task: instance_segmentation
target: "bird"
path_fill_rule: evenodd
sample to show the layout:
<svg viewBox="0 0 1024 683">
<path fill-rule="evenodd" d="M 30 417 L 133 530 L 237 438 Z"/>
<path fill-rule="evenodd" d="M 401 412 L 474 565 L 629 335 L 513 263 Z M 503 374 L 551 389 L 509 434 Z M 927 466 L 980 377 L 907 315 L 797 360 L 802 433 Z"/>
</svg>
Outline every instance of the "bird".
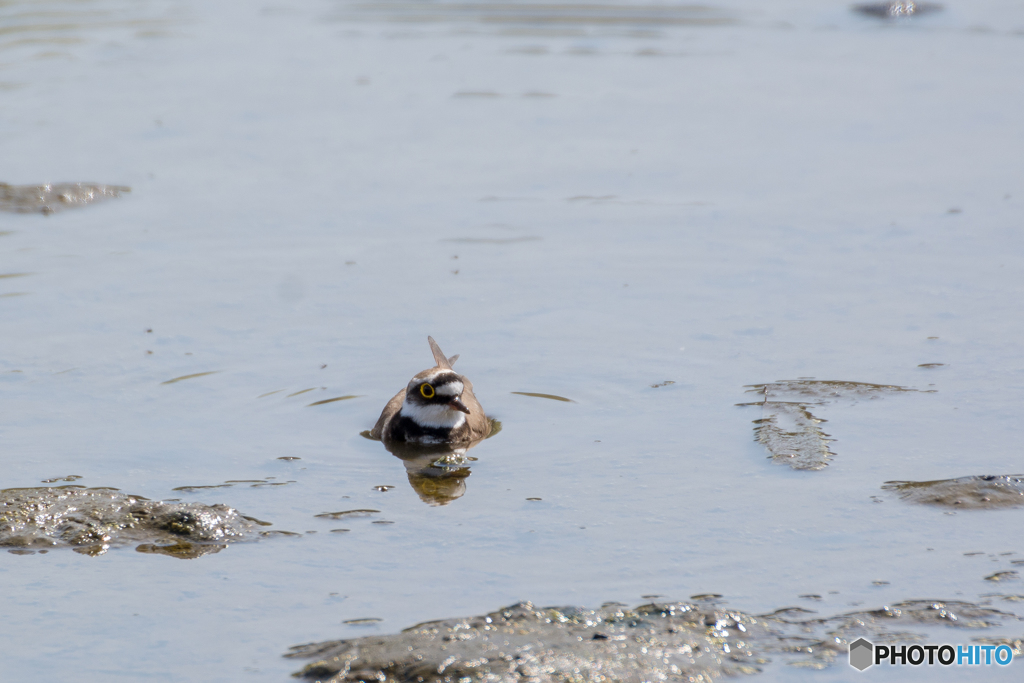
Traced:
<svg viewBox="0 0 1024 683">
<path fill-rule="evenodd" d="M 396 444 L 400 443 L 422 445 L 451 444 L 468 444 L 487 437 L 493 426 L 475 397 L 470 380 L 451 369 L 459 355 L 447 358 L 433 338 L 427 337 L 436 365 L 415 375 L 408 384 L 387 403 L 374 427 L 369 433 L 370 438 Z"/>
</svg>

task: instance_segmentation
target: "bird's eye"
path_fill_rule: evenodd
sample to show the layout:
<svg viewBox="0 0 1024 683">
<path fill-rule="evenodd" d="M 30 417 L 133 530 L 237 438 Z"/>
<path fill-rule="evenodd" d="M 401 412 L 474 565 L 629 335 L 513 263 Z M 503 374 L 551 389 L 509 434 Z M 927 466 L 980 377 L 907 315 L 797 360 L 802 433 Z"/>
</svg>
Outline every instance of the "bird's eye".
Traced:
<svg viewBox="0 0 1024 683">
<path fill-rule="evenodd" d="M 429 383 L 424 383 L 420 385 L 419 390 L 423 397 L 429 399 L 435 397 L 435 390 Z"/>
</svg>

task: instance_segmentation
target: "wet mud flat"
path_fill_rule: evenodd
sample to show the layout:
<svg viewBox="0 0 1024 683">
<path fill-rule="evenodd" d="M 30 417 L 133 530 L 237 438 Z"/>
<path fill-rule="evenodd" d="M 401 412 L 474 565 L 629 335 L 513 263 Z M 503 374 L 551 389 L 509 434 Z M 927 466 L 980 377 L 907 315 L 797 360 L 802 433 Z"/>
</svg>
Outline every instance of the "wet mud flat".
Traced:
<svg viewBox="0 0 1024 683">
<path fill-rule="evenodd" d="M 844 662 L 850 643 L 861 637 L 876 643 L 914 643 L 923 638 L 912 629 L 940 625 L 963 631 L 985 630 L 1001 626 L 1019 633 L 1021 619 L 1017 615 L 968 602 L 917 600 L 825 618 L 809 618 L 810 612 L 801 608 L 782 609 L 767 615 L 751 615 L 719 606 L 714 596 L 695 596 L 700 602 L 651 603 L 632 608 L 613 602 L 595 610 L 572 607 L 537 608 L 525 601 L 482 616 L 424 623 L 390 636 L 368 637 L 295 646 L 285 657 L 316 660 L 293 675 L 304 680 L 334 683 L 362 681 L 394 682 L 496 682 L 710 680 L 725 676 L 760 673 L 773 663 L 818 670 Z M 1006 644 L 1020 654 L 1020 639 L 988 635 L 984 642 Z"/>
<path fill-rule="evenodd" d="M 259 527 L 269 524 L 242 515 L 236 510 L 224 505 L 156 501 L 122 493 L 112 488 L 88 488 L 76 486 L 0 489 L 0 546 L 16 554 L 28 554 L 69 547 L 76 552 L 94 556 L 103 554 L 113 547 L 135 545 L 138 552 L 162 554 L 187 559 L 218 552 L 230 543 L 259 538 Z"/>
</svg>

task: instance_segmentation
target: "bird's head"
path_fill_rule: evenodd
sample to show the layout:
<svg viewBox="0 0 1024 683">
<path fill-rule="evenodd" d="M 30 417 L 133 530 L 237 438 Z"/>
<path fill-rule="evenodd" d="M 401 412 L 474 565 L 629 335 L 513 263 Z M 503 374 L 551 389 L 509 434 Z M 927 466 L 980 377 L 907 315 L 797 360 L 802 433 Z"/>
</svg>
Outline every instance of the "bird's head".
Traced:
<svg viewBox="0 0 1024 683">
<path fill-rule="evenodd" d="M 439 416 L 456 412 L 460 413 L 469 414 L 470 410 L 461 400 L 464 389 L 464 383 L 461 376 L 449 369 L 433 368 L 418 374 L 409 382 L 406 393 L 405 405 L 416 408 L 420 411 L 433 413 Z"/>
</svg>

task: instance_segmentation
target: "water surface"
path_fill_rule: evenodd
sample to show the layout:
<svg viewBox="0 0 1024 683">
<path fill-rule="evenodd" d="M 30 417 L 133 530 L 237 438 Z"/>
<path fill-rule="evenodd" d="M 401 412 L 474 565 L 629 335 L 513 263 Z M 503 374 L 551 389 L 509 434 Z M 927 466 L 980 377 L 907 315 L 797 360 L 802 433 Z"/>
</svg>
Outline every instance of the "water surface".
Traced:
<svg viewBox="0 0 1024 683">
<path fill-rule="evenodd" d="M 66 550 L 1 556 L 3 679 L 149 680 L 284 681 L 298 666 L 281 655 L 299 643 L 395 632 L 421 621 L 487 613 L 516 601 L 585 607 L 712 594 L 750 615 L 799 605 L 824 617 L 916 599 L 963 600 L 1015 611 L 1019 582 L 985 580 L 1019 566 L 1021 508 L 956 510 L 902 501 L 884 483 L 1020 474 L 1024 268 L 1019 64 L 1024 63 L 1024 12 L 1014 2 L 974 2 L 897 23 L 857 14 L 846 4 L 729 2 L 703 7 L 622 3 L 553 15 L 552 5 L 351 2 L 181 3 L 96 1 L 0 4 L 0 183 L 93 182 L 132 188 L 129 195 L 53 215 L 1 213 L 0 344 L 0 443 L 5 455 L 4 489 L 63 479 L 153 499 L 228 505 L 286 532 L 189 560 L 119 548 L 94 558 Z M 503 431 L 470 451 L 458 496 L 431 506 L 411 484 L 409 464 L 362 437 L 393 393 L 429 364 L 428 333 L 452 354 Z M 801 471 L 774 463 L 755 437 L 749 386 L 804 378 L 897 386 L 918 391 L 808 407 L 830 440 L 827 468 Z M 759 680 L 849 680 L 845 665 L 815 673 L 769 665 Z M 1017 667 L 956 672 L 957 680 L 1012 680 Z M 969 636 L 921 627 L 931 641 L 1020 634 L 992 628 Z"/>
</svg>

